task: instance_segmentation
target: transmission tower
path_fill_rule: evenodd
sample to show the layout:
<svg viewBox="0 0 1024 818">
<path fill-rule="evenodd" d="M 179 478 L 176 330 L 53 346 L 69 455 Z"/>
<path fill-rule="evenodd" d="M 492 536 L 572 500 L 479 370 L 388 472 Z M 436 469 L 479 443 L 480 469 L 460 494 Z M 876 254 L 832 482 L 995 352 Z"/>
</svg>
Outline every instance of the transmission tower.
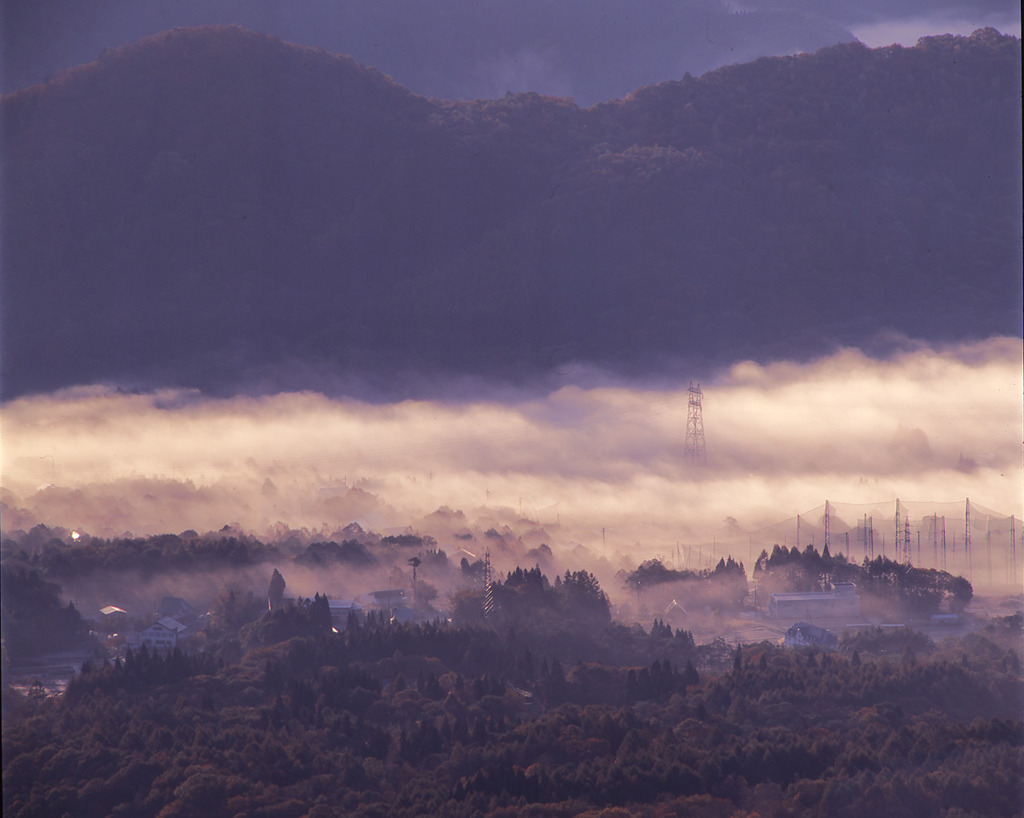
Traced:
<svg viewBox="0 0 1024 818">
<path fill-rule="evenodd" d="M 943 515 L 941 519 L 941 564 L 942 570 L 946 570 L 947 564 L 947 552 L 946 537 L 945 516 Z"/>
<path fill-rule="evenodd" d="M 869 516 L 864 513 L 863 520 L 863 536 L 864 556 L 870 560 L 874 560 L 873 525 L 873 517 L 869 523 Z"/>
<path fill-rule="evenodd" d="M 824 545 L 823 550 L 829 548 L 830 544 L 830 507 L 829 503 L 826 499 L 824 517 Z"/>
<path fill-rule="evenodd" d="M 901 508 L 899 499 L 897 497 L 895 507 L 895 516 L 894 520 L 895 538 L 895 558 L 897 562 L 901 561 L 903 554 L 902 532 L 901 519 Z"/>
<path fill-rule="evenodd" d="M 484 571 L 484 592 L 483 607 L 485 619 L 493 612 L 495 604 L 493 594 L 493 579 L 492 568 L 489 549 L 485 552 Z"/>
<path fill-rule="evenodd" d="M 969 498 L 967 498 L 965 504 L 965 541 L 964 545 L 965 551 L 965 556 L 967 560 L 968 574 L 968 579 L 970 579 L 972 574 L 972 555 L 971 526 L 971 512 Z"/>
<path fill-rule="evenodd" d="M 1016 536 L 1015 517 L 1011 515 L 1010 522 L 1011 561 L 1011 574 L 1014 587 L 1017 583 L 1016 550 Z"/>
<path fill-rule="evenodd" d="M 991 516 L 986 516 L 986 545 L 988 568 L 988 573 L 989 583 L 992 584 L 993 580 L 993 565 L 991 539 Z"/>
<path fill-rule="evenodd" d="M 702 415 L 702 400 L 703 394 L 699 385 L 695 386 L 692 381 L 688 388 L 688 407 L 684 459 L 698 462 L 703 464 L 707 462 L 706 448 Z"/>
<path fill-rule="evenodd" d="M 901 504 L 898 497 L 896 501 L 895 524 L 895 559 L 899 562 L 908 565 L 912 563 L 912 549 L 909 514 L 904 506 L 901 518 Z"/>
</svg>

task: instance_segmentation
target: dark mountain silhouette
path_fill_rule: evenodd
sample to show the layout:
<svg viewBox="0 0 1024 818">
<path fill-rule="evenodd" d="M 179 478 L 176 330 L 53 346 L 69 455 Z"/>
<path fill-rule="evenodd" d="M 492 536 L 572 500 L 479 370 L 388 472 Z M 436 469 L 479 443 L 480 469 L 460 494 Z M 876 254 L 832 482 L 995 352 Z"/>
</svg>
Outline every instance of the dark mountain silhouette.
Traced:
<svg viewBox="0 0 1024 818">
<path fill-rule="evenodd" d="M 640 86 L 766 55 L 813 49 L 855 39 L 848 30 L 829 15 L 797 6 L 783 10 L 760 2 L 740 15 L 720 0 L 521 0 L 513 5 L 462 0 L 425 3 L 414 0 L 289 0 L 177 0 L 172 4 L 143 4 L 122 0 L 82 3 L 75 0 L 52 0 L 45 4 L 10 2 L 0 12 L 3 47 L 2 91 L 10 92 L 41 81 L 48 74 L 92 60 L 104 50 L 176 27 L 232 23 L 290 41 L 349 55 L 367 65 L 374 65 L 417 93 L 435 97 L 468 99 L 500 96 L 509 90 L 574 96 L 583 105 L 625 95 Z"/>
<path fill-rule="evenodd" d="M 140 3 L 135 0 L 47 0 L 46 4 L 13 0 L 0 6 L 0 91 L 8 93 L 42 81 L 49 74 L 95 59 L 101 52 L 172 28 L 216 24 L 235 24 L 289 41 L 351 56 L 362 64 L 374 66 L 417 94 L 448 99 L 494 98 L 508 90 L 574 97 L 581 106 L 624 96 L 636 88 L 770 55 L 790 54 L 855 40 L 856 31 L 872 35 L 872 28 L 912 20 L 920 34 L 943 33 L 964 20 L 1009 31 L 1019 30 L 1019 5 L 1005 0 L 775 0 L 746 0 L 741 4 L 720 0 L 521 0 L 515 3 L 484 3 L 477 0 L 243 0 L 176 0 L 172 3 Z"/>
<path fill-rule="evenodd" d="M 1020 41 L 985 29 L 971 37 L 931 37 L 912 49 L 842 45 L 795 57 L 766 59 L 640 90 L 623 101 L 582 109 L 569 101 L 529 94 L 465 103 L 427 101 L 353 61 L 230 27 L 166 32 L 4 99 L 3 388 L 5 397 L 101 379 L 137 385 L 167 383 L 215 389 L 321 386 L 325 374 L 392 376 L 413 371 L 518 378 L 582 359 L 633 373 L 671 365 L 710 366 L 744 356 L 815 355 L 842 343 L 867 344 L 887 332 L 940 341 L 1020 333 Z"/>
</svg>

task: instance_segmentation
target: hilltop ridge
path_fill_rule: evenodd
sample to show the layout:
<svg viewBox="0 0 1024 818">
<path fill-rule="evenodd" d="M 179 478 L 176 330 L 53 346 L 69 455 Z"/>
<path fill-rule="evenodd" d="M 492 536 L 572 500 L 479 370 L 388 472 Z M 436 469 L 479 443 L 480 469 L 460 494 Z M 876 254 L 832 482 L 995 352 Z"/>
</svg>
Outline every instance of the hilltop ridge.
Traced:
<svg viewBox="0 0 1024 818">
<path fill-rule="evenodd" d="M 992 31 L 923 40 L 915 49 L 838 45 L 810 55 L 764 59 L 638 90 L 623 100 L 582 109 L 570 101 L 528 93 L 470 102 L 433 102 L 346 58 L 235 28 L 213 27 L 166 32 L 4 98 L 4 397 L 91 381 L 230 388 L 316 387 L 327 375 L 389 377 L 413 371 L 517 378 L 550 371 L 559 361 L 580 361 L 632 372 L 676 366 L 707 368 L 742 357 L 813 356 L 843 344 L 868 345 L 893 332 L 934 342 L 1020 333 L 1019 175 L 1006 170 L 1019 164 L 1020 42 Z"/>
</svg>

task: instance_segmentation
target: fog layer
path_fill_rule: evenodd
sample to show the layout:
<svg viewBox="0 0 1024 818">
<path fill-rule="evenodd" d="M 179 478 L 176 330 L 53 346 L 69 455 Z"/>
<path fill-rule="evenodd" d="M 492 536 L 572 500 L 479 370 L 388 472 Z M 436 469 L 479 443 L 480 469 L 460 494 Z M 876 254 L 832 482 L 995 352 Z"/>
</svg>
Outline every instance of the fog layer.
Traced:
<svg viewBox="0 0 1024 818">
<path fill-rule="evenodd" d="M 740 363 L 702 384 L 707 465 L 685 460 L 689 384 L 652 388 L 618 383 L 600 387 L 567 386 L 541 396 L 514 400 L 407 401 L 383 406 L 304 393 L 213 400 L 189 391 L 123 394 L 103 387 L 83 387 L 11 402 L 2 407 L 4 530 L 26 529 L 39 522 L 84 530 L 95 536 L 212 530 L 233 522 L 262 537 L 286 527 L 331 532 L 353 521 L 378 530 L 399 526 L 429 527 L 423 516 L 442 506 L 465 511 L 467 520 L 502 520 L 521 533 L 542 527 L 548 543 L 626 549 L 637 559 L 670 552 L 679 544 L 733 539 L 746 545 L 756 531 L 831 501 L 836 504 L 973 501 L 1006 515 L 1021 515 L 1021 340 L 996 339 L 944 349 L 923 348 L 881 361 L 849 349 L 807 365 Z"/>
</svg>

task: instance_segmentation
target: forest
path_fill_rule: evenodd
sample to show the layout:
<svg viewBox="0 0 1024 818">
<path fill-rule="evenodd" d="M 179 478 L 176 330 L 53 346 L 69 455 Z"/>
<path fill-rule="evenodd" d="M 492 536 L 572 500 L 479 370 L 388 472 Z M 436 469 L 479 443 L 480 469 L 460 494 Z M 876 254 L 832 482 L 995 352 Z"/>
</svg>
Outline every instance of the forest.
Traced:
<svg viewBox="0 0 1024 818">
<path fill-rule="evenodd" d="M 968 37 L 930 37 L 912 48 L 839 45 L 810 54 L 762 59 L 639 89 L 622 100 L 581 108 L 570 100 L 525 93 L 474 101 L 427 100 L 349 59 L 234 28 L 212 27 L 165 32 L 2 98 L 5 173 L 2 325 L 4 398 L 100 380 L 144 388 L 171 383 L 223 394 L 245 389 L 330 388 L 331 377 L 359 377 L 384 393 L 407 393 L 452 373 L 519 381 L 559 371 L 576 360 L 638 375 L 685 365 L 690 372 L 739 359 L 808 359 L 849 343 L 871 351 L 896 332 L 934 342 L 1020 334 L 1020 296 L 1019 175 L 1005 171 L 1019 163 L 1020 42 L 988 28 Z"/>
<path fill-rule="evenodd" d="M 30 696 L 8 707 L 3 724 L 3 802 L 5 815 L 147 816 L 200 815 L 272 816 L 669 815 L 679 816 L 828 815 L 1018 816 L 1024 755 L 1021 667 L 1013 647 L 1021 640 L 1021 616 L 999 618 L 984 631 L 939 646 L 919 634 L 892 656 L 880 645 L 889 635 L 865 633 L 833 652 L 785 650 L 772 645 L 700 645 L 661 623 L 623 635 L 636 654 L 628 665 L 549 659 L 544 635 L 458 623 L 395 624 L 375 614 L 333 634 L 320 599 L 301 603 L 290 616 L 303 634 L 249 649 L 239 661 L 227 661 L 215 652 L 152 654 L 144 648 L 112 661 L 86 662 L 61 697 Z M 539 581 L 521 572 L 502 584 L 505 593 Z M 563 586 L 590 585 L 583 576 L 571 577 Z M 600 609 L 594 587 L 582 592 Z M 579 636 L 586 624 L 568 622 Z"/>
<path fill-rule="evenodd" d="M 24 695 L 5 685 L 3 704 L 3 809 L 5 815 L 146 816 L 413 816 L 754 816 L 836 815 L 1015 816 L 1022 806 L 1024 680 L 1019 657 L 1024 621 L 1019 613 L 985 620 L 972 632 L 936 641 L 917 630 L 859 628 L 843 633 L 835 650 L 696 640 L 693 634 L 656 617 L 649 626 L 618 621 L 597 576 L 581 568 L 550 575 L 536 565 L 499 572 L 487 593 L 473 562 L 455 563 L 426 535 L 380 537 L 364 531 L 360 540 L 269 545 L 244 537 L 192 534 L 66 545 L 38 530 L 22 537 L 29 550 L 8 541 L 3 557 L 4 664 L 49 639 L 85 640 L 84 619 L 60 594 L 61 554 L 82 548 L 75 572 L 117 572 L 143 554 L 189 555 L 196 575 L 232 560 L 270 580 L 246 595 L 224 589 L 193 636 L 168 653 L 142 648 L 93 653 L 58 696 L 35 686 Z M 448 611 L 404 623 L 373 609 L 334 626 L 326 594 L 286 601 L 288 575 L 313 554 L 320 570 L 331 553 L 353 570 L 370 560 L 405 560 L 434 582 L 448 571 L 461 579 Z M 806 589 L 837 581 L 876 581 L 909 610 L 921 612 L 921 593 L 931 592 L 927 605 L 970 600 L 970 585 L 877 558 L 857 566 L 823 551 L 776 548 L 757 559 L 759 583 Z M 730 558 L 704 573 L 678 572 L 652 560 L 616 581 L 653 587 L 676 584 L 687 604 L 734 584 L 744 568 Z"/>
</svg>

